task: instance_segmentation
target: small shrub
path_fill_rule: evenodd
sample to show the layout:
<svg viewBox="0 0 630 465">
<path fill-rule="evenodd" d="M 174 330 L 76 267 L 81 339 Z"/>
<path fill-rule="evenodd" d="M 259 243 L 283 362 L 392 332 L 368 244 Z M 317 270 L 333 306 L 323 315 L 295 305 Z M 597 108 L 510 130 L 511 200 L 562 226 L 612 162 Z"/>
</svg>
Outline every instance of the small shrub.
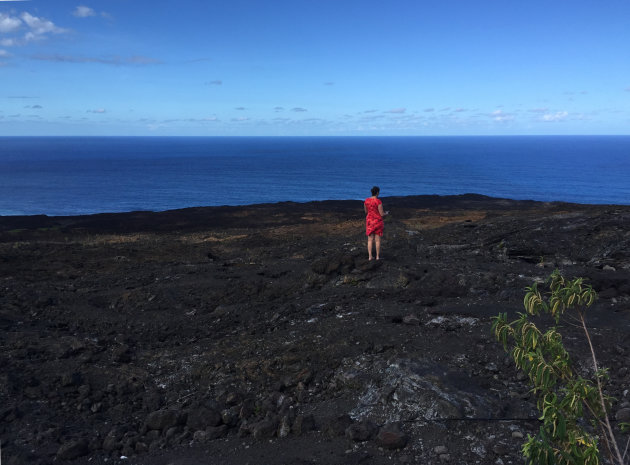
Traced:
<svg viewBox="0 0 630 465">
<path fill-rule="evenodd" d="M 584 283 L 583 277 L 567 281 L 556 269 L 548 280 L 549 292 L 542 294 L 536 283 L 526 289 L 524 301 L 525 313 L 520 313 L 516 320 L 508 322 L 506 312 L 493 318 L 492 330 L 497 339 L 514 360 L 517 368 L 527 375 L 533 391 L 538 397 L 537 405 L 542 423 L 536 436 L 529 435 L 521 449 L 529 464 L 565 464 L 596 465 L 600 463 L 600 440 L 611 463 L 618 465 L 627 464 L 627 445 L 623 453 L 619 447 L 608 414 L 612 399 L 603 392 L 603 387 L 608 378 L 608 370 L 599 366 L 585 320 L 586 310 L 595 302 L 597 295 L 591 286 Z M 573 372 L 569 355 L 562 342 L 562 336 L 558 329 L 560 318 L 564 315 L 582 328 L 590 351 L 595 373 L 589 380 L 577 375 Z M 542 332 L 529 317 L 547 315 L 552 318 L 555 325 Z M 620 424 L 622 431 L 628 432 L 628 424 Z"/>
</svg>

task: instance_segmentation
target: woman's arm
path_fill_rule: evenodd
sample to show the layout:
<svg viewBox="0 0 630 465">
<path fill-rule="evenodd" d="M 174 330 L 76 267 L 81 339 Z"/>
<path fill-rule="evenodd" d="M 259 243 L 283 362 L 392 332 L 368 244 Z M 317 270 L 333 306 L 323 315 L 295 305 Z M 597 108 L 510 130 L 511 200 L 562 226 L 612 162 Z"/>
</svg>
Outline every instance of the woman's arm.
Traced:
<svg viewBox="0 0 630 465">
<path fill-rule="evenodd" d="M 386 214 L 383 209 L 383 206 L 381 202 L 378 206 L 378 210 L 380 215 L 383 216 L 387 215 Z"/>
</svg>

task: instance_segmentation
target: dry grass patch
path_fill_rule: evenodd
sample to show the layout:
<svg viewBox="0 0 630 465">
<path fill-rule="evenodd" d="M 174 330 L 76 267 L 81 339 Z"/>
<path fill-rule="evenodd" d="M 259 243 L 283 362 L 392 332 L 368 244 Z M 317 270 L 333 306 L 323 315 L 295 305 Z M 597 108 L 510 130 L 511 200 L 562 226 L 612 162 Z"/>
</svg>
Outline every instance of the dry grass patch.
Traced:
<svg viewBox="0 0 630 465">
<path fill-rule="evenodd" d="M 247 238 L 250 234 L 214 234 L 210 235 L 207 233 L 195 233 L 197 234 L 192 234 L 181 236 L 178 239 L 181 243 L 195 245 L 209 243 L 219 243 L 242 239 Z"/>
<path fill-rule="evenodd" d="M 471 211 L 473 212 L 457 213 L 445 213 L 438 215 L 434 214 L 415 218 L 406 219 L 402 221 L 409 229 L 422 230 L 439 228 L 449 224 L 468 222 L 474 222 L 482 220 L 486 218 L 486 212 L 480 211 Z"/>
</svg>

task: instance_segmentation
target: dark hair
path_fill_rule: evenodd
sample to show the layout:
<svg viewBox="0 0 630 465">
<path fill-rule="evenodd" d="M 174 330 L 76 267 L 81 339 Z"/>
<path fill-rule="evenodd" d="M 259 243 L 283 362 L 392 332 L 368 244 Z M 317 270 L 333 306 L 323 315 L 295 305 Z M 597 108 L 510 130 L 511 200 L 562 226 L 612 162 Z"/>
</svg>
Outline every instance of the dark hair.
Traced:
<svg viewBox="0 0 630 465">
<path fill-rule="evenodd" d="M 375 186 L 371 188 L 371 192 L 373 196 L 378 196 L 379 192 L 380 192 L 380 188 L 377 186 Z"/>
</svg>

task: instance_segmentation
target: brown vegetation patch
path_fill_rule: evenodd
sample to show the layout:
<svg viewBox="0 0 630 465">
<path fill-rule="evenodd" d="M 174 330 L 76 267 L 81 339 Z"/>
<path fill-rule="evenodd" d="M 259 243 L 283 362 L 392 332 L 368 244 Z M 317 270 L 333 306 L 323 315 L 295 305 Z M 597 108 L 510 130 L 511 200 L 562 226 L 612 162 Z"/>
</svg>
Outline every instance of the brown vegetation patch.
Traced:
<svg viewBox="0 0 630 465">
<path fill-rule="evenodd" d="M 454 213 L 442 212 L 438 215 L 434 214 L 413 218 L 403 219 L 402 221 L 407 227 L 418 230 L 422 230 L 439 228 L 448 224 L 468 222 L 476 222 L 485 219 L 487 215 L 487 212 L 477 211 L 470 212 L 462 212 Z"/>
</svg>

